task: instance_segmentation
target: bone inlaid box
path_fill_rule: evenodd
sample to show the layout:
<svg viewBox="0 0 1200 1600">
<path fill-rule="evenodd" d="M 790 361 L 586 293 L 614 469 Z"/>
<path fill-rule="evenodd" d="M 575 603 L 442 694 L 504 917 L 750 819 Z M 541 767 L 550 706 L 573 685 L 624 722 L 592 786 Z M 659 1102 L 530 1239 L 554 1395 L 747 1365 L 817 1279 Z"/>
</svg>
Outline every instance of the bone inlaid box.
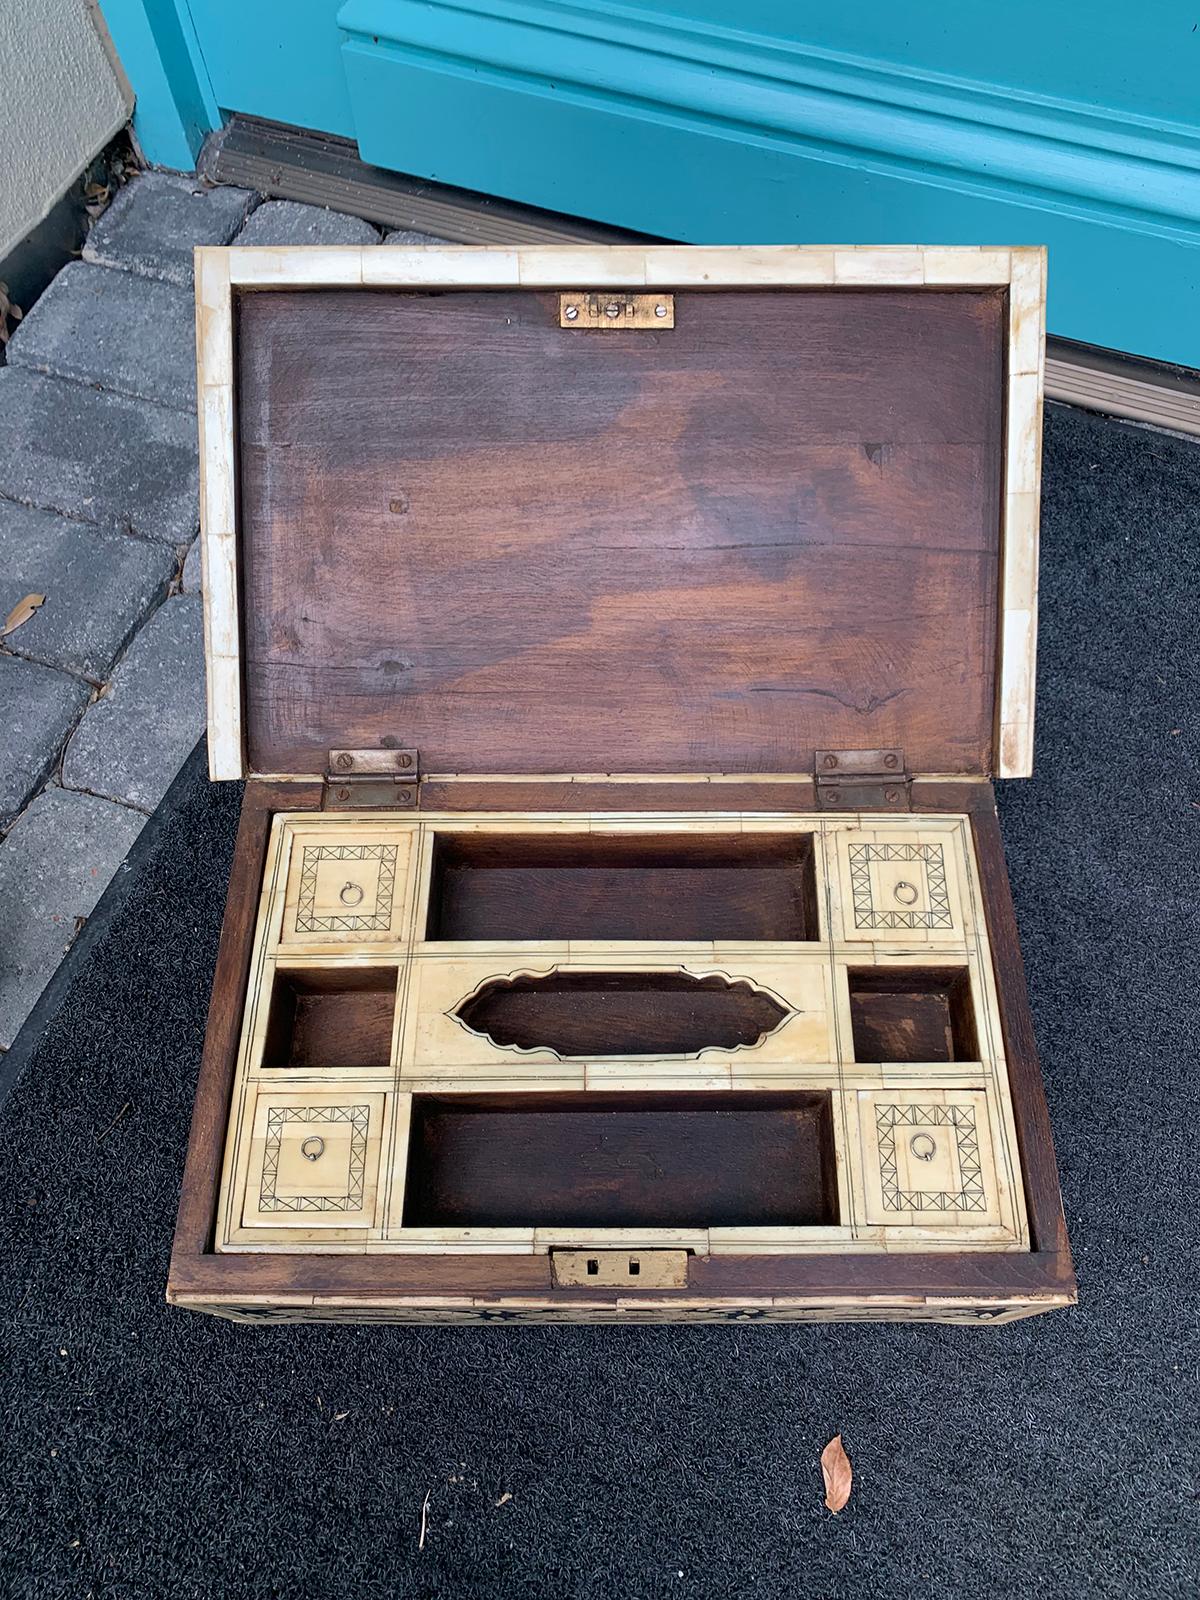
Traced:
<svg viewBox="0 0 1200 1600">
<path fill-rule="evenodd" d="M 1041 250 L 616 247 L 518 249 L 200 249 L 196 275 L 211 775 L 247 781 L 168 1290 L 172 1302 L 241 1319 L 403 1321 L 712 1319 L 1004 1321 L 1073 1301 L 1074 1283 L 990 780 L 1028 774 L 1032 750 L 1044 262 Z"/>
</svg>

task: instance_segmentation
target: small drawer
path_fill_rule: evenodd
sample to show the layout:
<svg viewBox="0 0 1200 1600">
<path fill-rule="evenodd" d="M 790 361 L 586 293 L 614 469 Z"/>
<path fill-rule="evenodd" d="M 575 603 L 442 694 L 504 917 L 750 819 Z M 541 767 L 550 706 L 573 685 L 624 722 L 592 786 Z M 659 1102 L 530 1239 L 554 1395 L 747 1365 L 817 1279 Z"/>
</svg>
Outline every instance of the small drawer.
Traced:
<svg viewBox="0 0 1200 1600">
<path fill-rule="evenodd" d="M 332 1092 L 259 1092 L 250 1116 L 250 1149 L 240 1224 L 249 1228 L 370 1228 L 376 1224 L 385 1094 L 357 1090 L 352 1086 Z"/>
<path fill-rule="evenodd" d="M 967 934 L 961 888 L 954 855 L 955 837 L 948 834 L 878 830 L 849 830 L 838 836 L 837 851 L 843 939 L 854 941 L 883 941 L 915 945 L 962 942 Z"/>
<path fill-rule="evenodd" d="M 338 828 L 297 830 L 293 835 L 280 937 L 281 946 L 393 944 L 404 939 L 414 856 L 414 828 L 381 829 L 350 833 Z"/>
<path fill-rule="evenodd" d="M 858 1108 L 863 1168 L 863 1220 L 870 1226 L 921 1228 L 925 1230 L 992 1229 L 1005 1238 L 1014 1237 L 1019 1227 L 1012 1190 L 1002 1178 L 990 1101 L 987 1090 L 921 1090 L 883 1089 L 858 1092 Z"/>
</svg>

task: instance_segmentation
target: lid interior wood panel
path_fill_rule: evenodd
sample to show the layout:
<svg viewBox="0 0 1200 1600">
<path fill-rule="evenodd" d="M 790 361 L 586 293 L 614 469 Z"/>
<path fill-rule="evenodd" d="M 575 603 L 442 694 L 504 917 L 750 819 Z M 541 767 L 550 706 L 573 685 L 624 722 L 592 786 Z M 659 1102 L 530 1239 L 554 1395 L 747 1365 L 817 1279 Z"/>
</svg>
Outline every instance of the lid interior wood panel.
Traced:
<svg viewBox="0 0 1200 1600">
<path fill-rule="evenodd" d="M 914 772 L 990 772 L 996 667 L 1006 307 L 1003 290 L 680 291 L 673 331 L 603 332 L 559 328 L 557 293 L 519 290 L 430 292 L 348 290 L 242 292 L 236 303 L 239 507 L 247 757 L 252 772 L 321 772 L 331 747 L 417 746 L 426 772 L 798 772 L 811 768 L 815 748 L 903 747 Z"/>
</svg>

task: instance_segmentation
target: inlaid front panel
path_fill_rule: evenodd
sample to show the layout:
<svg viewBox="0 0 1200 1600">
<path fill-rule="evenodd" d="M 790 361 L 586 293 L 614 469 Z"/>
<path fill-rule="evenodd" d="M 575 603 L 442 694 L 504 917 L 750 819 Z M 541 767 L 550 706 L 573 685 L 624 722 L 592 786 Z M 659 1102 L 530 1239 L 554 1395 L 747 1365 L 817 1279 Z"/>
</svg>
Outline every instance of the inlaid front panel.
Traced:
<svg viewBox="0 0 1200 1600">
<path fill-rule="evenodd" d="M 918 1090 L 899 1087 L 859 1092 L 857 1098 L 863 1168 L 865 1222 L 887 1228 L 909 1227 L 932 1232 L 989 1229 L 1012 1235 L 1015 1231 L 1015 1214 L 1009 1187 L 997 1165 L 993 1127 L 994 1112 L 986 1090 Z"/>
<path fill-rule="evenodd" d="M 409 910 L 409 897 L 415 830 L 360 827 L 297 831 L 293 836 L 279 939 L 282 945 L 309 945 L 372 946 L 393 943 L 403 937 Z"/>
<path fill-rule="evenodd" d="M 305 1228 L 371 1226 L 376 1219 L 384 1095 L 347 1087 L 334 1093 L 300 1091 L 290 1094 L 260 1092 L 252 1111 L 248 1170 L 242 1218 L 243 1226 L 277 1227 L 300 1223 Z"/>
<path fill-rule="evenodd" d="M 835 840 L 842 938 L 855 941 L 880 941 L 915 946 L 961 943 L 968 931 L 969 919 L 960 884 L 959 860 L 960 842 L 957 831 L 933 827 L 916 829 L 906 817 L 902 826 L 892 826 L 892 819 L 880 819 L 875 826 L 840 829 Z"/>
</svg>

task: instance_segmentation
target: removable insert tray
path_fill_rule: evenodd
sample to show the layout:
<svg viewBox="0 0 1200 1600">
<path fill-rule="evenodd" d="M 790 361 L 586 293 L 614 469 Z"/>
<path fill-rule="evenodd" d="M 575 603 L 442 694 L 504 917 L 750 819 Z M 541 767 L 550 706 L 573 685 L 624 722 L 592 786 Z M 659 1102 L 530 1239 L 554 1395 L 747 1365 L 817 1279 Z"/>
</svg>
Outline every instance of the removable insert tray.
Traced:
<svg viewBox="0 0 1200 1600">
<path fill-rule="evenodd" d="M 370 813 L 276 816 L 265 873 L 225 1157 L 216 1242 L 218 1250 L 543 1252 L 560 1248 L 686 1249 L 697 1253 L 1028 1249 L 1028 1232 L 994 981 L 968 818 L 955 815 L 503 815 Z"/>
</svg>

